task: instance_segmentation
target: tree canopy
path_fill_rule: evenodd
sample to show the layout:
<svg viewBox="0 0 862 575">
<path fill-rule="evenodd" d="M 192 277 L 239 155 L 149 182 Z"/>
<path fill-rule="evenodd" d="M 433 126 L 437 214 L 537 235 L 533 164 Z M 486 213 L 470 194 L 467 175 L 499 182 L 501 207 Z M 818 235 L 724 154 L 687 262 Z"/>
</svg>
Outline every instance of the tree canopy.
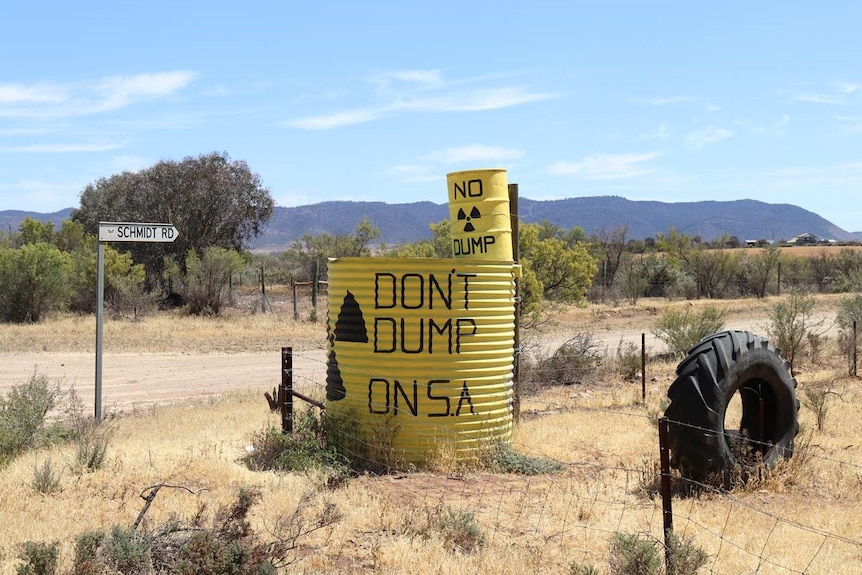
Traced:
<svg viewBox="0 0 862 575">
<path fill-rule="evenodd" d="M 144 264 L 152 278 L 160 273 L 164 256 L 174 255 L 183 262 L 190 249 L 200 253 L 207 247 L 214 246 L 226 249 L 245 250 L 252 238 L 258 235 L 272 214 L 274 203 L 267 188 L 262 185 L 259 175 L 251 171 L 245 161 L 231 161 L 227 153 L 213 152 L 195 157 L 187 157 L 181 161 L 162 161 L 139 172 L 126 172 L 101 179 L 85 187 L 80 196 L 80 207 L 72 212 L 72 219 L 82 224 L 87 232 L 95 234 L 100 221 L 119 221 L 173 223 L 179 232 L 179 238 L 171 244 L 130 243 L 122 246 L 132 253 L 135 261 Z"/>
</svg>

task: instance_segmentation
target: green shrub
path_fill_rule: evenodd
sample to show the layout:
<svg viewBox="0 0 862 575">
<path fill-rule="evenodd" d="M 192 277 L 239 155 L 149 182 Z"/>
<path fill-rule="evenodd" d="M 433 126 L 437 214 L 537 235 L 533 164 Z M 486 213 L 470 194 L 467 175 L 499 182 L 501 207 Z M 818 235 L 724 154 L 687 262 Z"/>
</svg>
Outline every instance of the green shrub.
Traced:
<svg viewBox="0 0 862 575">
<path fill-rule="evenodd" d="M 862 326 L 862 293 L 857 293 L 853 295 L 845 297 L 840 300 L 836 319 L 839 328 L 838 341 L 839 349 L 847 361 L 848 373 L 855 375 L 854 366 L 854 357 L 858 362 L 860 342 L 861 337 L 854 333 L 853 327 L 855 322 L 857 330 Z"/>
<path fill-rule="evenodd" d="M 656 542 L 651 538 L 634 534 L 616 533 L 611 540 L 609 561 L 610 573 L 614 575 L 659 575 L 662 567 L 662 560 Z"/>
<path fill-rule="evenodd" d="M 536 376 L 544 383 L 554 385 L 567 385 L 583 383 L 594 377 L 604 358 L 604 349 L 602 344 L 593 334 L 586 332 L 581 332 L 576 334 L 564 343 L 548 358 L 539 361 L 536 367 Z"/>
<path fill-rule="evenodd" d="M 67 303 L 69 276 L 71 261 L 70 256 L 51 245 L 44 242 L 22 245 L 19 249 L 0 249 L 0 321 L 19 323 L 39 322 L 44 314 L 54 309 L 63 307 Z"/>
<path fill-rule="evenodd" d="M 107 458 L 107 452 L 109 443 L 113 435 L 114 429 L 106 421 L 98 422 L 92 419 L 77 421 L 74 438 L 75 450 L 75 461 L 78 470 L 82 472 L 92 472 L 102 468 Z"/>
<path fill-rule="evenodd" d="M 109 536 L 103 540 L 100 548 L 104 556 L 105 563 L 114 571 L 127 575 L 148 573 L 152 568 L 151 552 L 152 540 L 144 534 L 134 529 L 125 529 L 114 525 Z"/>
<path fill-rule="evenodd" d="M 447 508 L 439 515 L 436 527 L 443 539 L 444 543 L 450 550 L 470 553 L 477 550 L 485 545 L 486 541 L 484 533 L 476 522 L 473 514 L 469 512 Z"/>
<path fill-rule="evenodd" d="M 705 566 L 709 558 L 708 554 L 701 548 L 693 543 L 691 539 L 684 537 L 678 536 L 670 529 L 667 533 L 667 564 L 666 575 L 694 575 L 699 571 L 701 567 Z"/>
<path fill-rule="evenodd" d="M 583 564 L 573 560 L 569 567 L 569 575 L 600 575 L 600 571 L 592 565 L 588 564 Z"/>
<path fill-rule="evenodd" d="M 105 532 L 101 530 L 94 530 L 82 534 L 76 537 L 74 559 L 72 571 L 72 575 L 99 575 L 108 569 L 101 558 L 97 553 L 106 536 Z"/>
<path fill-rule="evenodd" d="M 619 375 L 626 379 L 635 379 L 641 371 L 642 365 L 641 349 L 634 341 L 625 341 L 621 338 L 616 350 L 616 368 Z"/>
<path fill-rule="evenodd" d="M 292 433 L 284 433 L 273 425 L 253 435 L 251 442 L 252 449 L 244 460 L 249 469 L 260 471 L 264 470 L 285 471 L 303 471 L 325 465 L 328 456 L 325 439 L 319 421 L 310 409 L 299 413 L 294 422 L 294 429 Z"/>
<path fill-rule="evenodd" d="M 722 330 L 727 316 L 727 311 L 713 306 L 705 306 L 699 313 L 689 308 L 682 310 L 672 308 L 666 309 L 653 328 L 651 332 L 668 346 L 668 351 L 673 355 L 679 357 L 685 356 L 688 351 L 702 339 L 712 334 Z"/>
<path fill-rule="evenodd" d="M 39 465 L 35 466 L 33 478 L 31 482 L 31 487 L 42 494 L 50 494 L 55 493 L 60 490 L 60 476 L 53 465 L 51 459 L 48 458 Z"/>
<path fill-rule="evenodd" d="M 797 365 L 805 352 L 817 346 L 822 335 L 824 320 L 814 315 L 815 300 L 813 296 L 804 290 L 793 288 L 783 300 L 775 304 L 768 313 L 769 323 L 767 327 L 767 333 L 773 345 L 781 351 L 781 355 L 789 362 L 792 372 Z"/>
<path fill-rule="evenodd" d="M 561 472 L 564 468 L 563 464 L 548 458 L 519 454 L 509 443 L 497 442 L 483 456 L 483 464 L 494 472 L 527 475 L 536 475 Z"/>
<path fill-rule="evenodd" d="M 0 465 L 32 445 L 37 434 L 44 424 L 48 412 L 56 406 L 61 394 L 58 384 L 50 382 L 47 376 L 34 373 L 26 383 L 12 387 L 4 398 L 0 398 Z"/>
<path fill-rule="evenodd" d="M 59 544 L 55 542 L 50 544 L 27 541 L 24 545 L 22 550 L 18 557 L 24 562 L 16 568 L 17 575 L 54 575 L 57 571 L 59 556 Z"/>
<path fill-rule="evenodd" d="M 325 421 L 309 409 L 299 413 L 294 422 L 294 432 L 285 434 L 278 428 L 271 426 L 253 435 L 249 452 L 242 460 L 248 468 L 255 471 L 303 472 L 317 470 L 325 472 L 327 488 L 341 486 L 352 474 L 351 463 L 330 441 L 331 434 L 325 430 Z"/>
</svg>

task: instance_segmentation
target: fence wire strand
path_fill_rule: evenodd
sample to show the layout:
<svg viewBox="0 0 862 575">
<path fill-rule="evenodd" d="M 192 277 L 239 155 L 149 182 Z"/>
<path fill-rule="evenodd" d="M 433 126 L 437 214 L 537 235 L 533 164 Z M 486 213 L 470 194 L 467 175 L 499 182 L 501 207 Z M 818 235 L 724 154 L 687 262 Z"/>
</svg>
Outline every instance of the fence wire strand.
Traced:
<svg viewBox="0 0 862 575">
<path fill-rule="evenodd" d="M 651 470 L 618 464 L 596 463 L 581 460 L 573 452 L 573 457 L 558 461 L 565 468 L 561 474 L 549 476 L 522 476 L 477 472 L 467 479 L 457 476 L 445 477 L 445 499 L 453 504 L 472 505 L 483 510 L 477 517 L 492 541 L 519 541 L 563 566 L 572 560 L 602 562 L 601 554 L 614 534 L 631 531 L 648 534 L 656 541 L 663 539 L 661 499 L 649 487 Z M 671 475 L 696 493 L 683 498 L 675 497 L 675 523 L 677 532 L 697 538 L 694 542 L 710 550 L 710 561 L 704 569 L 710 573 L 731 575 L 738 568 L 757 573 L 826 573 L 820 565 L 827 549 L 844 546 L 840 553 L 847 557 L 862 557 L 862 541 L 816 524 L 814 515 L 807 522 L 797 516 L 786 516 L 768 502 L 758 505 L 753 493 L 745 490 L 728 490 L 680 476 L 676 471 Z M 654 423 L 653 414 L 630 405 L 600 407 L 539 401 L 551 409 L 534 415 L 540 417 L 576 413 L 588 418 L 598 416 L 618 419 L 619 428 Z M 314 398 L 325 398 L 324 384 L 320 383 L 320 374 L 327 364 L 317 353 L 294 352 L 294 357 L 302 360 L 309 372 L 294 364 L 294 380 Z M 791 557 L 781 551 L 787 530 L 808 534 L 812 537 L 809 549 L 795 549 Z M 811 460 L 858 471 L 862 464 L 808 451 Z M 768 522 L 767 527 L 758 531 L 757 542 L 742 536 L 747 523 L 755 523 L 755 517 Z M 441 504 L 440 491 L 431 491 L 415 501 L 414 505 L 430 507 Z M 543 446 L 520 442 L 517 448 L 527 455 L 543 457 Z M 358 450 L 375 450 L 374 442 L 359 436 L 351 438 Z M 676 425 L 693 427 L 705 434 L 717 435 L 715 431 L 680 422 L 671 422 Z M 657 441 L 654 450 L 645 454 L 654 466 L 658 454 Z M 726 503 L 726 512 L 715 513 L 716 503 Z M 770 445 L 750 439 L 753 445 Z"/>
</svg>

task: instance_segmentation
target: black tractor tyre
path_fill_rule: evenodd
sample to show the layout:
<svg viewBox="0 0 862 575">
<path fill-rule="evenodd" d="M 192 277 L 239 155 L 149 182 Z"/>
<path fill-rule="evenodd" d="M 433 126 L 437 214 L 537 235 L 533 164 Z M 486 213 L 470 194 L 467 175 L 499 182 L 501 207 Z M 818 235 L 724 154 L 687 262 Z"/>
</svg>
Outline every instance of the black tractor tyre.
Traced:
<svg viewBox="0 0 862 575">
<path fill-rule="evenodd" d="M 669 405 L 664 414 L 668 422 L 668 440 L 672 465 L 686 477 L 700 481 L 723 476 L 739 464 L 744 468 L 759 462 L 770 468 L 781 458 L 789 458 L 792 454 L 794 440 L 799 429 L 797 415 L 799 404 L 796 394 L 796 380 L 792 377 L 789 365 L 769 343 L 767 339 L 746 331 L 726 331 L 710 335 L 691 348 L 676 370 L 677 377 L 668 390 Z M 725 417 L 728 405 L 736 392 L 740 394 L 742 413 L 739 430 L 725 430 Z"/>
</svg>

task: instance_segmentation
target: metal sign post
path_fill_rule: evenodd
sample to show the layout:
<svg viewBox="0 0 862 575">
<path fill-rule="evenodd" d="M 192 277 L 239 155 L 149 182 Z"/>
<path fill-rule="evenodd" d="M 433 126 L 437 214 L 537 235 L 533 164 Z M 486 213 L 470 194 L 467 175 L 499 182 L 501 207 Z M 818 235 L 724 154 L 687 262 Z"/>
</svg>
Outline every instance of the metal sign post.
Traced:
<svg viewBox="0 0 862 575">
<path fill-rule="evenodd" d="M 148 242 L 169 243 L 174 241 L 179 235 L 177 229 L 171 224 L 157 223 L 111 222 L 99 222 L 99 228 L 97 262 L 96 348 L 95 367 L 95 421 L 102 421 L 102 360 L 103 336 L 104 282 L 104 242 Z"/>
</svg>

